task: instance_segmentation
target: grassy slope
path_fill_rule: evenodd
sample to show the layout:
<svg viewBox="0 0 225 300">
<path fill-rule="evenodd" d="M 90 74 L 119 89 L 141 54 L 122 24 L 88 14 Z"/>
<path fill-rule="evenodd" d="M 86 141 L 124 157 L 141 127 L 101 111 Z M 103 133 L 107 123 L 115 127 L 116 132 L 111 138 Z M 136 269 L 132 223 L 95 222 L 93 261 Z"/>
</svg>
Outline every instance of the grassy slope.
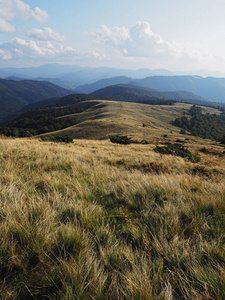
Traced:
<svg viewBox="0 0 225 300">
<path fill-rule="evenodd" d="M 172 106 L 166 105 L 148 105 L 136 103 L 119 102 L 98 100 L 90 100 L 96 102 L 96 105 L 84 112 L 77 114 L 72 114 L 71 117 L 75 117 L 80 123 L 74 126 L 56 132 L 53 134 L 69 134 L 76 138 L 103 139 L 115 134 L 123 134 L 128 135 L 140 140 L 151 137 L 151 141 L 157 141 L 160 134 L 167 134 L 172 136 L 181 130 L 180 129 L 169 124 L 172 121 L 190 108 L 191 104 L 178 103 Z M 203 108 L 203 111 L 206 111 L 210 113 L 216 113 L 217 110 L 210 108 Z M 147 126 L 143 127 L 143 122 Z M 51 135 L 51 133 L 43 135 Z M 171 135 L 171 130 L 174 132 Z"/>
<path fill-rule="evenodd" d="M 0 241 L 0 299 L 225 299 L 225 218 L 225 161 L 224 156 L 215 155 L 223 152 L 223 148 L 209 141 L 189 136 L 190 150 L 196 153 L 204 146 L 215 154 L 200 154 L 202 161 L 199 166 L 179 157 L 159 154 L 153 151 L 155 144 L 143 145 L 132 144 L 127 146 L 113 144 L 108 141 L 76 140 L 74 144 L 58 144 L 29 139 L 0 139 L 0 220 L 1 224 Z M 110 103 L 96 110 L 89 112 L 94 120 L 84 123 L 82 129 L 93 130 L 92 136 L 101 137 L 93 127 L 98 122 L 105 124 L 115 123 L 115 132 L 119 131 L 119 124 L 130 126 L 130 131 L 140 138 L 144 136 L 153 142 L 173 141 L 179 138 L 185 138 L 174 131 L 166 138 L 161 137 L 162 133 L 170 132 L 167 122 L 179 112 L 179 106 L 172 112 L 170 107 L 153 107 L 147 111 L 145 107 L 139 106 L 139 111 L 133 110 L 134 104 L 127 106 L 123 103 Z M 151 127 L 142 127 L 143 118 Z M 137 126 L 131 126 L 134 122 Z"/>
</svg>

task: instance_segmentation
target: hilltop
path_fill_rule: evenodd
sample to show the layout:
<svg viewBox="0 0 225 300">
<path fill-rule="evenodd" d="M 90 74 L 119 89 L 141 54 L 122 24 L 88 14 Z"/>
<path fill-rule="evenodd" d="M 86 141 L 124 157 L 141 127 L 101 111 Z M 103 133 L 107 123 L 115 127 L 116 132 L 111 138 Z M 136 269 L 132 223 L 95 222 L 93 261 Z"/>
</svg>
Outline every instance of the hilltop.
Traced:
<svg viewBox="0 0 225 300">
<path fill-rule="evenodd" d="M 96 139 L 106 139 L 113 135 L 128 135 L 139 141 L 147 139 L 151 136 L 151 142 L 153 137 L 158 140 L 159 135 L 166 135 L 171 137 L 180 132 L 181 128 L 185 128 L 189 125 L 189 134 L 195 129 L 196 135 L 212 138 L 218 141 L 222 140 L 224 128 L 221 123 L 224 118 L 224 112 L 215 108 L 209 107 L 201 107 L 202 116 L 199 116 L 195 123 L 201 121 L 205 128 L 198 126 L 192 129 L 189 112 L 192 106 L 192 104 L 157 100 L 153 101 L 154 105 L 150 104 L 115 101 L 96 99 L 94 95 L 70 95 L 62 98 L 52 99 L 39 102 L 29 105 L 25 111 L 15 120 L 10 122 L 0 129 L 2 134 L 16 136 L 54 135 L 69 135 L 75 138 Z M 213 127 L 217 126 L 218 130 Z"/>
</svg>

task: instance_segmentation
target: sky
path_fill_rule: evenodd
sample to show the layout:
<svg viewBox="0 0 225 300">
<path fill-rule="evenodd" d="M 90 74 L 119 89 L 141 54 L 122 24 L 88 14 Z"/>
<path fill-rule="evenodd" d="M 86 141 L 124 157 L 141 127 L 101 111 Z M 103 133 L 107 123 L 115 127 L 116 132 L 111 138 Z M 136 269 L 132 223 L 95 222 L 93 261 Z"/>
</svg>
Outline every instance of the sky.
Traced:
<svg viewBox="0 0 225 300">
<path fill-rule="evenodd" d="M 187 72 L 195 70 L 205 70 L 221 72 L 225 72 L 225 0 L 109 0 L 66 0 L 62 1 L 56 0 L 0 0 L 0 68 L 7 67 L 28 67 L 51 63 L 72 64 L 83 66 L 97 67 L 104 66 L 120 68 L 136 69 L 145 68 Z"/>
</svg>

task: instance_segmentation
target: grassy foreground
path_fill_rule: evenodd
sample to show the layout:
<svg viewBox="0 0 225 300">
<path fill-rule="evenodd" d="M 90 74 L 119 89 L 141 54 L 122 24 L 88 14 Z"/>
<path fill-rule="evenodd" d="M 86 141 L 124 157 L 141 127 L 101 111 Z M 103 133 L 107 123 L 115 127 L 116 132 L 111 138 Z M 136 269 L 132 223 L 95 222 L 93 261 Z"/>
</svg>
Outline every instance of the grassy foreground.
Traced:
<svg viewBox="0 0 225 300">
<path fill-rule="evenodd" d="M 202 163 L 196 164 L 182 158 L 169 155 L 161 155 L 153 151 L 154 145 L 120 145 L 112 144 L 108 141 L 94 141 L 76 140 L 74 144 L 59 144 L 26 139 L 2 139 L 0 146 L 0 299 L 225 299 L 225 157 L 209 153 L 201 153 Z M 196 152 L 202 146 L 195 145 Z"/>
</svg>

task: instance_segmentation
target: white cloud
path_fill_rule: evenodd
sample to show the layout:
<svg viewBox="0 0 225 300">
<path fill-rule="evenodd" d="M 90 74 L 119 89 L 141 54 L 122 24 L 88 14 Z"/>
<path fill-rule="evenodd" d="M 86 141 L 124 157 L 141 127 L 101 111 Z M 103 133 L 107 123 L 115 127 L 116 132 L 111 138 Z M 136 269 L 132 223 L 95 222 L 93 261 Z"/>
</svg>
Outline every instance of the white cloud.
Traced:
<svg viewBox="0 0 225 300">
<path fill-rule="evenodd" d="M 125 42 L 130 40 L 131 39 L 129 31 L 130 30 L 125 27 L 108 27 L 105 25 L 101 25 L 101 29 L 91 33 L 94 38 L 95 38 L 96 42 L 101 43 L 105 43 L 109 45 L 120 46 L 124 44 Z"/>
<path fill-rule="evenodd" d="M 52 42 L 48 41 L 39 41 L 29 40 L 27 41 L 23 39 L 16 37 L 16 38 L 12 40 L 11 46 L 11 50 L 14 54 L 15 55 L 16 54 L 14 50 L 19 49 L 21 54 L 22 52 L 24 57 L 31 57 L 33 58 L 41 56 L 49 56 L 74 55 L 78 55 L 78 51 L 75 49 L 71 47 L 67 47 L 61 44 L 53 44 Z"/>
<path fill-rule="evenodd" d="M 93 51 L 81 52 L 76 49 L 72 47 L 63 45 L 62 43 L 51 41 L 36 41 L 31 39 L 27 40 L 17 37 L 10 42 L 0 44 L 0 59 L 4 60 L 17 59 L 25 60 L 28 59 L 42 59 L 46 60 L 61 59 L 63 60 L 68 59 L 82 58 L 96 60 L 101 60 L 102 56 L 97 52 Z"/>
<path fill-rule="evenodd" d="M 12 58 L 11 54 L 8 50 L 4 50 L 0 49 L 0 58 L 3 60 L 7 60 Z"/>
<path fill-rule="evenodd" d="M 15 29 L 13 25 L 12 25 L 8 22 L 2 18 L 0 18 L 0 32 L 7 32 L 5 33 L 13 32 Z"/>
<path fill-rule="evenodd" d="M 41 22 L 46 22 L 48 20 L 48 16 L 47 12 L 42 10 L 38 7 L 35 7 L 34 11 L 31 10 L 31 17 L 33 17 L 36 21 Z"/>
<path fill-rule="evenodd" d="M 43 22 L 47 21 L 48 17 L 48 16 L 47 12 L 42 10 L 38 7 L 37 8 L 36 6 L 34 10 L 31 9 L 29 5 L 24 2 L 20 0 L 0 0 L 0 17 L 4 18 L 6 20 L 10 21 L 19 16 L 26 20 L 27 19 L 31 18 L 39 22 Z"/>
<path fill-rule="evenodd" d="M 163 40 L 163 39 L 160 35 L 156 34 L 151 30 L 151 25 L 147 22 L 139 21 L 130 29 L 130 33 L 132 41 L 132 42 L 128 47 L 127 52 L 128 50 L 127 55 L 132 56 L 141 56 L 145 57 L 156 56 L 161 56 L 167 54 L 175 54 L 176 49 L 169 43 Z"/>
<path fill-rule="evenodd" d="M 174 58 L 179 60 L 182 59 L 204 59 L 209 55 L 202 51 L 194 50 L 193 47 L 183 47 L 180 45 L 164 40 L 163 37 L 157 34 L 152 31 L 150 23 L 142 21 L 138 21 L 135 25 L 130 28 L 122 27 L 107 27 L 106 25 L 102 25 L 100 29 L 90 34 L 94 37 L 96 43 L 107 46 L 117 48 L 115 49 L 120 50 L 123 55 L 127 57 L 136 57 L 166 59 Z"/>
<path fill-rule="evenodd" d="M 31 9 L 29 5 L 24 2 L 20 0 L 0 0 L 0 31 L 3 32 L 10 32 L 14 31 L 14 27 L 10 22 L 16 18 L 17 17 L 19 17 L 25 20 L 32 19 L 39 22 L 43 22 L 47 21 L 48 17 L 48 16 L 47 12 L 42 10 L 38 7 L 37 8 L 36 6 L 34 10 Z"/>
<path fill-rule="evenodd" d="M 45 29 L 32 28 L 28 33 L 28 35 L 30 38 L 34 38 L 41 41 L 47 41 L 51 40 L 54 41 L 63 42 L 65 40 L 64 36 L 63 36 L 59 33 L 48 27 L 43 28 Z"/>
</svg>

